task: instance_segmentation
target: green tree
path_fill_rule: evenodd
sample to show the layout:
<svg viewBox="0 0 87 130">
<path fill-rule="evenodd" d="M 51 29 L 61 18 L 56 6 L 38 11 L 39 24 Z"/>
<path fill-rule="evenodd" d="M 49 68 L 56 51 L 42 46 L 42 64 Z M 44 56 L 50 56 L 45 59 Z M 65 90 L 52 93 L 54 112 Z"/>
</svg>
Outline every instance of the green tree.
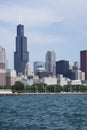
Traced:
<svg viewBox="0 0 87 130">
<path fill-rule="evenodd" d="M 31 91 L 31 86 L 30 85 L 26 85 L 25 90 L 26 92 L 30 93 Z"/>
<path fill-rule="evenodd" d="M 18 81 L 15 83 L 16 84 L 12 86 L 12 91 L 15 92 L 23 92 L 24 88 L 24 84 L 22 82 Z"/>
<path fill-rule="evenodd" d="M 68 92 L 69 91 L 69 87 L 70 86 L 67 85 L 63 86 L 63 90 L 64 92 Z"/>
<path fill-rule="evenodd" d="M 54 86 L 52 85 L 48 85 L 47 87 L 47 91 L 48 93 L 53 92 L 54 92 Z"/>
<path fill-rule="evenodd" d="M 55 88 L 55 92 L 58 93 L 62 91 L 62 86 L 58 85 L 56 85 Z"/>
</svg>

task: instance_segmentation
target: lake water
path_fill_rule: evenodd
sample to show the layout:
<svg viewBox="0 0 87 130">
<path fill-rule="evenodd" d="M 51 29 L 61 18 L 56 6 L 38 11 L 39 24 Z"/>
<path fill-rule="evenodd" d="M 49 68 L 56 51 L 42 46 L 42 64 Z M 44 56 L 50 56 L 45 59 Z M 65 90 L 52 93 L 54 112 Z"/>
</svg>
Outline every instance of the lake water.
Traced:
<svg viewBox="0 0 87 130">
<path fill-rule="evenodd" d="M 30 94 L 32 95 L 28 95 L 10 96 L 0 96 L 0 130 L 87 130 L 87 95 L 85 94 L 34 94 L 36 95 Z"/>
</svg>

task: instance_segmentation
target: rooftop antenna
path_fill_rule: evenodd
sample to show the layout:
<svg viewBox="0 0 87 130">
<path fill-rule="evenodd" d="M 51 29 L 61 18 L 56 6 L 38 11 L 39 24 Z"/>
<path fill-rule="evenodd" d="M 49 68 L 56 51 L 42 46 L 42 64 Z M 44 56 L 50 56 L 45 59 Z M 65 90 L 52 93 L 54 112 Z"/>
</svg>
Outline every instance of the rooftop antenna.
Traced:
<svg viewBox="0 0 87 130">
<path fill-rule="evenodd" d="M 19 16 L 19 24 L 22 24 L 22 16 Z"/>
</svg>

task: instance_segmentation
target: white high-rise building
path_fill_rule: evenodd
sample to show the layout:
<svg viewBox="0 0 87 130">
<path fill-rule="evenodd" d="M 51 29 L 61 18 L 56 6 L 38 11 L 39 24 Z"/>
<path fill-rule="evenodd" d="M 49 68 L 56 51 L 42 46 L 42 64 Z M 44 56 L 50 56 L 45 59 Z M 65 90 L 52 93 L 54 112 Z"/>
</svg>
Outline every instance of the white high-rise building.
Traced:
<svg viewBox="0 0 87 130">
<path fill-rule="evenodd" d="M 6 58 L 5 49 L 0 46 L 0 61 L 1 63 L 5 63 L 6 62 Z"/>
<path fill-rule="evenodd" d="M 73 68 L 72 71 L 72 79 L 75 80 L 85 80 L 85 73 L 83 72 L 79 69 L 79 65 L 78 62 L 74 62 Z"/>
<path fill-rule="evenodd" d="M 32 73 L 32 69 L 30 64 L 28 63 L 27 62 L 25 69 L 25 75 L 28 76 L 32 76 L 33 74 Z"/>
<path fill-rule="evenodd" d="M 5 49 L 0 46 L 0 69 L 6 69 L 6 56 Z"/>
<path fill-rule="evenodd" d="M 46 56 L 46 71 L 50 74 L 54 76 L 56 75 L 56 55 L 54 51 L 47 51 Z"/>
</svg>

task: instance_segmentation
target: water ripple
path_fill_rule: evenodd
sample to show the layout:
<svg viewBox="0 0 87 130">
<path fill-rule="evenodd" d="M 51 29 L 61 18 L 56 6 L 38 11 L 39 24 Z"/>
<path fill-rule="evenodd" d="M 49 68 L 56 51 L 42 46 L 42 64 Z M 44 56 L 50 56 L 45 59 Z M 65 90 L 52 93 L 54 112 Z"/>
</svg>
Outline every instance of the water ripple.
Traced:
<svg viewBox="0 0 87 130">
<path fill-rule="evenodd" d="M 52 95 L 41 95 L 35 94 L 37 95 L 29 95 L 11 96 L 1 96 L 0 99 L 0 130 L 87 130 L 87 95 L 83 94 L 82 95 L 70 94 L 72 95 L 64 94 L 66 95 L 62 94 L 56 95 L 58 94 Z"/>
</svg>

